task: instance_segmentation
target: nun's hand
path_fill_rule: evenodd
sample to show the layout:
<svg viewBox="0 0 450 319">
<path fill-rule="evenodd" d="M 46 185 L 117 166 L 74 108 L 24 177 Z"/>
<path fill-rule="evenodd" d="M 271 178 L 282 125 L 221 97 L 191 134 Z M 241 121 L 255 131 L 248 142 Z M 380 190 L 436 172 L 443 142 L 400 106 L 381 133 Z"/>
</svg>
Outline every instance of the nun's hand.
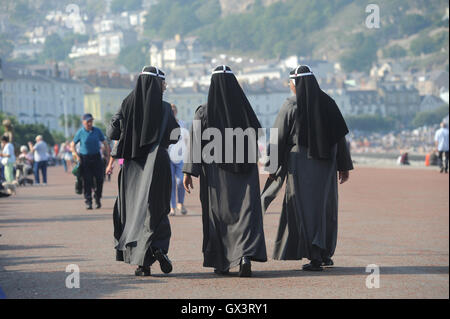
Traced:
<svg viewBox="0 0 450 319">
<path fill-rule="evenodd" d="M 105 172 L 106 175 L 112 175 L 113 173 L 113 168 L 114 168 L 112 164 L 108 164 L 108 165 Z"/>
<path fill-rule="evenodd" d="M 348 181 L 349 179 L 349 171 L 339 171 L 339 180 L 340 184 L 342 184 Z"/>
<path fill-rule="evenodd" d="M 191 189 L 195 188 L 193 186 L 192 177 L 190 175 L 186 174 L 184 174 L 183 183 L 183 185 L 186 191 L 190 194 L 190 187 Z"/>
</svg>

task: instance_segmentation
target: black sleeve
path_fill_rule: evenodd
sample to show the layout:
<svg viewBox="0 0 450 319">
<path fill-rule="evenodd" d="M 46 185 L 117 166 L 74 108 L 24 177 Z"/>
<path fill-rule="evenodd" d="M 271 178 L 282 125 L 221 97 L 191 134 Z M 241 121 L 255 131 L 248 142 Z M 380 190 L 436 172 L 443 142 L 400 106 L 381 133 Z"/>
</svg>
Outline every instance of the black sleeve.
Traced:
<svg viewBox="0 0 450 319">
<path fill-rule="evenodd" d="M 172 110 L 169 103 L 168 109 L 169 107 L 169 114 L 167 126 L 167 134 L 169 138 L 168 139 L 168 144 L 175 144 L 179 141 L 181 134 L 180 127 L 176 120 Z"/>
<path fill-rule="evenodd" d="M 120 139 L 123 127 L 123 117 L 121 109 L 120 109 L 111 119 L 109 127 L 107 128 L 106 135 L 112 140 L 118 140 Z"/>
<path fill-rule="evenodd" d="M 273 127 L 278 130 L 278 134 L 277 145 L 269 144 L 268 149 L 269 156 L 271 152 L 278 152 L 278 167 L 279 167 L 285 164 L 285 160 L 290 148 L 288 141 L 291 134 L 292 134 L 293 116 L 295 108 L 293 108 L 293 99 L 288 99 L 283 105 L 280 109 L 274 124 Z M 265 166 L 269 166 L 270 162 L 267 162 Z"/>
<path fill-rule="evenodd" d="M 202 151 L 201 145 L 196 144 L 199 140 L 201 144 L 201 136 L 202 130 L 200 124 L 200 130 L 196 129 L 194 133 L 194 123 L 193 123 L 190 130 L 190 135 L 187 160 L 184 164 L 183 169 L 183 173 L 197 177 L 200 175 L 201 171 L 202 163 L 194 163 L 194 158 L 193 154 L 194 150 L 198 151 L 198 150 Z M 196 112 L 194 117 L 194 121 L 196 120 L 201 122 L 203 117 L 203 108 L 199 107 Z"/>
<path fill-rule="evenodd" d="M 346 138 L 344 136 L 337 144 L 337 170 L 340 171 L 347 171 L 352 170 L 354 169 L 353 164 L 350 153 Z"/>
</svg>

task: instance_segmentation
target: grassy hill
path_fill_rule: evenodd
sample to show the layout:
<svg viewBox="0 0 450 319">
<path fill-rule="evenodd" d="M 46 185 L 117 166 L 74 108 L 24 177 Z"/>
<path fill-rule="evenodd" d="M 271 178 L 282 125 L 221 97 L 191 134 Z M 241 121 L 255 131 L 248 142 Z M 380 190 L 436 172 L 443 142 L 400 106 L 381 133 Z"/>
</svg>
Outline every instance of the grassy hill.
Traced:
<svg viewBox="0 0 450 319">
<path fill-rule="evenodd" d="M 448 15 L 448 0 L 378 0 L 381 23 L 378 29 L 367 29 L 365 22 L 368 15 L 366 8 L 373 0 L 169 0 L 160 0 L 158 4 L 152 7 L 147 17 L 142 45 L 154 39 L 171 39 L 177 34 L 198 36 L 207 51 L 220 52 L 229 52 L 250 56 L 268 58 L 283 58 L 294 54 L 317 59 L 324 58 L 341 63 L 346 71 L 368 71 L 371 65 L 378 60 L 385 58 L 401 60 L 412 67 L 426 69 L 448 69 L 449 39 L 449 29 L 448 18 L 443 20 L 444 15 Z M 57 9 L 64 11 L 66 2 L 57 0 L 0 0 L 0 19 L 8 19 L 9 33 L 0 34 L 0 56 L 8 56 L 17 41 L 29 27 L 40 24 L 48 11 Z M 104 13 L 105 0 L 77 0 L 81 12 L 88 14 L 90 18 Z M 141 0 L 113 0 L 111 5 L 114 10 L 122 10 L 126 8 L 139 8 Z M 123 53 L 129 60 L 141 54 L 142 49 L 140 45 L 128 49 Z M 73 37 L 59 41 L 63 47 L 73 42 Z M 54 51 L 61 51 L 53 46 Z"/>
<path fill-rule="evenodd" d="M 241 1 L 231 0 L 174 0 L 160 2 L 149 15 L 146 28 L 149 37 L 171 38 L 178 33 L 185 35 L 197 35 L 208 49 L 219 51 L 229 51 L 269 58 L 281 58 L 294 54 L 340 61 L 347 70 L 367 71 L 372 63 L 381 58 L 404 59 L 423 68 L 448 68 L 448 20 L 441 20 L 449 6 L 446 0 L 377 0 L 380 10 L 381 25 L 379 29 L 370 29 L 366 27 L 366 6 L 374 1 L 368 0 L 287 0 L 283 1 L 245 0 Z M 237 9 L 229 13 L 222 10 L 233 7 Z M 164 17 L 163 21 L 156 17 Z"/>
</svg>

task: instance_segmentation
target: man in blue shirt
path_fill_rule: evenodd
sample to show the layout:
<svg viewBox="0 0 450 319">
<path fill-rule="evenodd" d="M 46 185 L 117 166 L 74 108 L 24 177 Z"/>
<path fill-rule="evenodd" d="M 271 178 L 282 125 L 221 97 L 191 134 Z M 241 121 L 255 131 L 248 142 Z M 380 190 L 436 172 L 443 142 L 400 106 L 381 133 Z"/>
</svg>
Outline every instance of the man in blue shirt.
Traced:
<svg viewBox="0 0 450 319">
<path fill-rule="evenodd" d="M 86 206 L 86 209 L 91 210 L 92 208 L 92 189 L 95 184 L 95 192 L 94 196 L 97 209 L 101 208 L 101 202 L 104 174 L 104 166 L 100 151 L 100 143 L 103 143 L 106 150 L 106 154 L 110 154 L 109 146 L 101 130 L 93 126 L 93 118 L 91 114 L 84 114 L 82 118 L 83 123 L 83 127 L 78 130 L 71 144 L 72 152 L 75 160 L 79 162 L 84 186 L 84 194 Z M 76 145 L 80 143 L 79 153 L 76 152 Z"/>
</svg>

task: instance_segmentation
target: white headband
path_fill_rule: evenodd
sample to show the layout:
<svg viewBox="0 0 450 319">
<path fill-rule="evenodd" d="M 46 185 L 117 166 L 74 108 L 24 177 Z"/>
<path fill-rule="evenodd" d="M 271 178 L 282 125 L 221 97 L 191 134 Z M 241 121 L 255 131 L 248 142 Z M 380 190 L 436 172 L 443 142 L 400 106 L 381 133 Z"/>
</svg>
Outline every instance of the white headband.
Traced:
<svg viewBox="0 0 450 319">
<path fill-rule="evenodd" d="M 297 78 L 298 77 L 313 75 L 314 73 L 311 71 L 307 73 L 298 73 L 299 69 L 304 65 L 299 65 L 295 72 L 295 73 L 290 75 L 290 78 L 293 79 Z M 308 67 L 309 70 L 311 70 L 311 68 L 309 66 L 305 65 L 304 66 Z"/>
<path fill-rule="evenodd" d="M 225 73 L 232 74 L 234 73 L 230 70 L 227 70 L 225 65 L 223 65 L 222 68 L 222 70 L 213 71 L 212 74 Z"/>
<path fill-rule="evenodd" d="M 165 76 L 162 74 L 161 74 L 159 69 L 157 68 L 155 68 L 157 73 L 150 72 L 146 71 L 144 71 L 146 67 L 144 67 L 141 73 L 140 74 L 140 75 L 144 74 L 145 75 L 149 75 L 159 77 L 163 79 L 165 79 Z"/>
</svg>

